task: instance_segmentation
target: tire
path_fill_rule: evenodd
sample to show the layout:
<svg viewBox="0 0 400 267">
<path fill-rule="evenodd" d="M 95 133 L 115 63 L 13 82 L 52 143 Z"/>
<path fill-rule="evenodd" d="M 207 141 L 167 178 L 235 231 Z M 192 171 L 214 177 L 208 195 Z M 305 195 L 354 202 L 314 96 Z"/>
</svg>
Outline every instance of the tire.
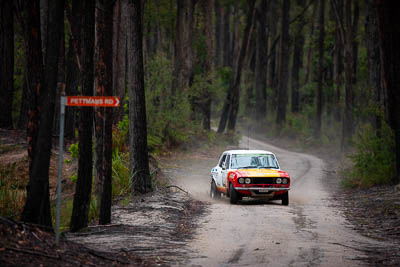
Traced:
<svg viewBox="0 0 400 267">
<path fill-rule="evenodd" d="M 288 206 L 289 204 L 289 192 L 287 192 L 283 194 L 281 200 L 282 198 L 282 205 Z"/>
<path fill-rule="evenodd" d="M 212 180 L 211 183 L 210 193 L 210 197 L 213 199 L 219 199 L 220 197 L 220 193 L 217 188 L 214 180 Z"/>
<path fill-rule="evenodd" d="M 233 188 L 232 184 L 230 184 L 229 191 L 230 198 L 230 202 L 231 204 L 235 204 L 241 199 L 238 192 Z"/>
</svg>

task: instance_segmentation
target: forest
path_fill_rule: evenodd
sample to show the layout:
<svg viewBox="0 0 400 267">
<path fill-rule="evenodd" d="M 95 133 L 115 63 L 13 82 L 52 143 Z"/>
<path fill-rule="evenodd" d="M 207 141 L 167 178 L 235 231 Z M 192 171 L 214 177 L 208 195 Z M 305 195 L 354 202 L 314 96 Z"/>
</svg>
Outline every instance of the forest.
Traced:
<svg viewBox="0 0 400 267">
<path fill-rule="evenodd" d="M 218 136 L 233 138 L 239 132 L 290 139 L 306 147 L 325 146 L 338 149 L 352 162 L 343 184 L 352 187 L 367 187 L 386 184 L 394 185 L 400 182 L 400 112 L 397 106 L 400 102 L 400 76 L 397 68 L 400 64 L 400 24 L 397 0 L 209 0 L 2 0 L 0 4 L 0 96 L 0 129 L 19 129 L 26 135 L 29 169 L 25 200 L 19 220 L 53 227 L 49 189 L 49 174 L 50 158 L 55 149 L 60 127 L 60 96 L 118 96 L 121 102 L 120 108 L 66 107 L 65 137 L 72 145 L 64 149 L 75 152 L 78 164 L 70 230 L 77 231 L 87 226 L 91 201 L 98 199 L 99 224 L 110 224 L 116 161 L 123 157 L 127 165 L 124 170 L 130 193 L 146 193 L 154 190 L 154 182 L 149 168 L 151 157 L 162 150 L 173 148 L 204 135 L 210 142 Z M 6 187 L 7 176 L 2 174 L 0 182 L 0 196 L 4 200 L 11 189 Z"/>
</svg>

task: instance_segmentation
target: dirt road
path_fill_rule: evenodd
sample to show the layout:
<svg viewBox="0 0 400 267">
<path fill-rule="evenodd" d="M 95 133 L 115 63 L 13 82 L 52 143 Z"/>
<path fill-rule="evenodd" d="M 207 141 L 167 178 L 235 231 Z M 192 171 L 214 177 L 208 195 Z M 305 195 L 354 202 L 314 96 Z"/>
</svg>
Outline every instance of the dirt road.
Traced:
<svg viewBox="0 0 400 267">
<path fill-rule="evenodd" d="M 245 137 L 239 146 L 243 148 L 270 150 L 276 154 L 282 169 L 287 171 L 292 177 L 292 187 L 289 206 L 283 206 L 278 202 L 244 201 L 237 205 L 230 205 L 227 197 L 217 201 L 211 201 L 208 195 L 210 184 L 210 169 L 216 164 L 218 157 L 214 158 L 200 155 L 193 158 L 188 158 L 178 164 L 178 168 L 170 168 L 170 172 L 176 183 L 189 192 L 194 197 L 200 200 L 210 201 L 210 213 L 199 221 L 200 227 L 195 238 L 189 245 L 191 252 L 190 257 L 185 264 L 189 266 L 366 266 L 363 260 L 366 256 L 361 248 L 385 245 L 357 234 L 343 217 L 341 211 L 336 208 L 331 198 L 333 192 L 327 180 L 325 162 L 315 156 L 287 151 L 259 141 Z"/>
</svg>

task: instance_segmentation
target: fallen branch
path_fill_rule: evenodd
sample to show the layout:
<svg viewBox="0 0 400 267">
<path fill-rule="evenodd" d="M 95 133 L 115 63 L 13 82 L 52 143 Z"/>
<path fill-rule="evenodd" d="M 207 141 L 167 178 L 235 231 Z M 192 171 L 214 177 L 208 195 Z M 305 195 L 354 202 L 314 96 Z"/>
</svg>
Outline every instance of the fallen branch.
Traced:
<svg viewBox="0 0 400 267">
<path fill-rule="evenodd" d="M 130 262 L 125 261 L 115 258 L 110 258 L 104 255 L 98 253 L 98 252 L 91 250 L 89 250 L 89 253 L 94 256 L 97 257 L 107 260 L 111 261 L 115 261 L 125 264 L 130 264 Z"/>
<path fill-rule="evenodd" d="M 60 259 L 60 257 L 59 255 L 55 256 L 38 252 L 35 251 L 22 249 L 18 248 L 10 247 L 6 247 L 6 249 L 11 250 L 18 252 L 20 252 L 37 256 L 41 256 L 54 259 Z"/>
<path fill-rule="evenodd" d="M 178 186 L 174 185 L 169 185 L 171 186 L 166 186 L 166 188 L 176 188 L 186 193 L 186 194 L 190 194 L 188 192 Z"/>
</svg>

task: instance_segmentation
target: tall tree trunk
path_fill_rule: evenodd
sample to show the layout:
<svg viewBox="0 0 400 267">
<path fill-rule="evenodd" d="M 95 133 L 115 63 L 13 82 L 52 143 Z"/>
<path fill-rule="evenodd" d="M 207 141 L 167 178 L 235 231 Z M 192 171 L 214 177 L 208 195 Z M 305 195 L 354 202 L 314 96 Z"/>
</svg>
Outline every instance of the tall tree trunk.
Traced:
<svg viewBox="0 0 400 267">
<path fill-rule="evenodd" d="M 215 66 L 218 67 L 222 64 L 222 56 L 223 54 L 221 53 L 223 44 L 223 34 L 222 36 L 223 30 L 223 18 L 224 10 L 222 6 L 221 5 L 219 0 L 215 0 L 214 2 L 215 6 Z"/>
<path fill-rule="evenodd" d="M 106 34 L 105 29 L 106 27 L 104 18 L 105 14 L 105 2 L 101 0 L 96 1 L 95 23 L 96 27 L 95 32 L 96 36 L 95 41 L 97 64 L 96 62 L 95 85 L 95 95 L 100 97 L 104 96 L 106 76 L 105 75 L 107 70 L 105 64 L 105 38 L 109 38 L 109 36 L 105 37 Z M 104 121 L 105 107 L 94 107 L 95 114 L 94 117 L 95 129 L 94 133 L 95 139 L 94 154 L 94 192 L 98 201 L 100 201 L 103 187 L 104 173 L 103 175 L 104 143 Z"/>
<path fill-rule="evenodd" d="M 126 45 L 127 41 L 126 37 L 127 33 L 127 22 L 128 18 L 127 5 L 127 0 L 117 0 L 114 9 L 114 26 L 113 37 L 114 35 L 113 44 L 113 86 L 115 94 L 120 97 L 120 106 L 115 113 L 115 123 L 123 119 L 126 90 Z"/>
<path fill-rule="evenodd" d="M 72 215 L 71 217 L 70 230 L 74 232 L 79 230 L 87 226 L 91 196 L 93 160 L 92 153 L 93 114 L 93 109 L 89 107 L 81 107 L 80 110 L 79 133 L 79 148 L 78 171 L 78 178 L 75 191 Z M 87 0 L 82 2 L 82 14 L 84 14 L 83 18 L 82 55 L 81 59 L 82 65 L 82 95 L 89 96 L 93 95 L 94 75 L 94 50 L 95 28 L 95 0 Z"/>
<path fill-rule="evenodd" d="M 300 93 L 299 95 L 300 87 L 300 79 L 299 74 L 300 70 L 303 66 L 303 49 L 305 40 L 303 30 L 305 23 L 303 14 L 296 23 L 296 27 L 294 39 L 293 58 L 292 70 L 291 81 L 291 109 L 292 113 L 298 113 L 300 110 Z M 306 4 L 305 0 L 296 0 L 297 4 L 300 8 L 304 9 Z"/>
<path fill-rule="evenodd" d="M 44 81 L 43 86 L 36 87 L 39 98 L 40 119 L 37 134 L 37 138 L 34 143 L 34 152 L 32 155 L 32 162 L 30 166 L 29 179 L 29 183 L 27 187 L 27 198 L 21 219 L 26 222 L 41 224 L 52 227 L 49 196 L 49 170 L 51 150 L 52 128 L 54 115 L 55 97 L 57 85 L 59 56 L 61 36 L 64 18 L 64 1 L 54 1 L 49 4 L 49 24 L 47 29 L 48 33 L 47 45 L 45 63 Z M 36 17 L 39 12 L 35 7 L 39 4 L 34 2 L 31 12 L 35 13 L 32 17 Z M 32 24 L 33 29 L 40 27 L 38 21 L 34 20 L 37 24 Z M 38 46 L 40 47 L 40 37 L 35 41 L 39 42 Z M 35 59 L 42 61 L 42 56 Z M 40 33 L 39 29 L 36 33 Z"/>
<path fill-rule="evenodd" d="M 333 74 L 334 78 L 334 104 L 337 106 L 334 110 L 334 117 L 337 122 L 340 122 L 341 118 L 341 93 L 343 81 L 343 46 L 344 42 L 341 39 L 340 27 L 340 23 L 336 19 L 335 32 L 335 46 L 333 58 L 334 66 Z M 343 0 L 337 0 L 337 9 L 338 17 L 343 18 Z"/>
<path fill-rule="evenodd" d="M 358 48 L 359 44 L 357 38 L 356 38 L 358 33 L 359 25 L 360 9 L 359 4 L 359 0 L 353 0 L 354 5 L 353 10 L 352 22 L 353 40 L 352 44 L 353 48 L 353 84 L 356 85 L 357 81 L 358 53 Z"/>
<path fill-rule="evenodd" d="M 204 19 L 204 30 L 203 28 L 205 38 L 206 46 L 206 56 L 204 64 L 204 74 L 207 80 L 208 85 L 204 90 L 202 100 L 202 104 L 203 118 L 202 122 L 204 130 L 209 131 L 211 130 L 211 104 L 212 98 L 211 93 L 209 87 L 211 84 L 211 77 L 213 52 L 213 48 L 212 43 L 213 43 L 212 32 L 212 4 L 213 0 L 206 0 L 202 2 L 202 8 Z M 221 25 L 216 25 L 217 28 Z"/>
<path fill-rule="evenodd" d="M 288 100 L 288 81 L 289 75 L 288 71 L 289 55 L 289 22 L 290 4 L 290 0 L 283 0 L 282 13 L 280 48 L 279 78 L 278 104 L 277 107 L 276 123 L 280 126 L 284 124 L 286 120 L 286 108 Z"/>
<path fill-rule="evenodd" d="M 104 86 L 104 94 L 108 96 L 113 96 L 113 65 L 112 63 L 113 59 L 112 55 L 113 41 L 109 36 L 113 36 L 113 10 L 114 0 L 101 0 L 101 7 L 104 9 L 98 13 L 102 13 L 101 26 L 98 31 L 102 30 L 103 32 L 99 41 L 99 51 L 98 68 L 102 61 L 103 65 L 101 75 L 98 79 L 98 86 Z M 104 133 L 103 170 L 104 179 L 103 179 L 101 199 L 101 205 L 99 217 L 99 224 L 107 224 L 111 222 L 112 189 L 112 135 L 113 113 L 113 108 L 108 107 L 105 111 L 104 126 Z M 99 71 L 96 75 L 100 75 Z"/>
<path fill-rule="evenodd" d="M 130 11 L 129 22 L 130 27 L 128 37 L 129 71 L 129 98 L 130 102 L 129 107 L 129 129 L 130 151 L 130 176 L 132 180 L 132 192 L 144 193 L 152 191 L 152 184 L 149 167 L 147 140 L 147 131 L 145 97 L 144 82 L 143 55 L 142 44 L 143 34 L 142 13 L 143 7 L 140 0 L 130 0 L 128 10 Z"/>
<path fill-rule="evenodd" d="M 80 78 L 80 73 L 76 59 L 72 38 L 70 37 L 69 45 L 67 54 L 66 59 L 66 82 L 65 93 L 69 96 L 73 96 L 78 94 L 78 89 Z M 66 107 L 65 122 L 65 136 L 71 139 L 76 137 L 74 135 L 75 131 L 76 111 L 76 107 Z"/>
<path fill-rule="evenodd" d="M 255 76 L 255 104 L 256 112 L 255 117 L 257 121 L 264 119 L 266 115 L 267 105 L 267 66 L 268 62 L 267 58 L 268 44 L 268 35 L 266 31 L 266 22 L 267 18 L 268 6 L 267 0 L 262 0 L 259 10 L 257 12 L 257 26 L 256 49 Z"/>
<path fill-rule="evenodd" d="M 310 45 L 307 52 L 307 58 L 306 73 L 304 81 L 305 83 L 309 83 L 310 81 L 311 65 L 312 65 L 314 49 L 312 45 Z M 317 14 L 319 3 L 319 1 L 315 1 L 313 5 L 314 5 L 312 14 L 311 23 L 310 35 L 312 39 L 312 36 L 314 36 L 315 20 Z M 336 0 L 332 0 L 334 1 Z"/>
<path fill-rule="evenodd" d="M 269 32 L 271 37 L 270 39 L 269 52 L 270 57 L 269 61 L 268 72 L 269 72 L 268 77 L 268 86 L 271 90 L 272 95 L 271 99 L 272 103 L 271 107 L 276 106 L 277 92 L 277 83 L 278 79 L 276 74 L 277 66 L 277 50 L 274 44 L 277 34 L 278 15 L 277 14 L 277 5 L 276 1 L 271 0 L 270 3 L 270 11 L 268 23 Z"/>
<path fill-rule="evenodd" d="M 376 0 L 380 45 L 381 59 L 383 74 L 383 84 L 388 96 L 388 105 L 389 123 L 394 132 L 395 137 L 396 169 L 397 173 L 395 177 L 392 178 L 392 182 L 396 184 L 400 182 L 400 109 L 398 108 L 400 104 L 400 76 L 398 72 L 400 64 L 400 26 L 398 1 L 392 0 Z"/>
<path fill-rule="evenodd" d="M 26 1 L 22 7 L 24 16 L 23 20 L 25 55 L 26 76 L 27 84 L 28 114 L 27 140 L 28 148 L 29 171 L 30 179 L 34 185 L 38 184 L 30 177 L 33 169 L 33 158 L 34 158 L 38 133 L 39 119 L 39 93 L 42 89 L 43 85 L 43 63 L 40 33 L 40 11 L 39 0 L 33 1 Z M 49 224 L 49 219 L 47 215 L 47 209 L 45 206 L 36 208 L 36 203 L 29 203 L 27 202 L 25 206 L 32 205 L 32 207 L 26 207 L 27 211 L 22 214 L 21 219 L 27 221 L 37 221 L 41 224 Z M 42 197 L 48 189 L 48 180 L 43 180 L 38 188 L 40 196 L 37 197 Z M 33 184 L 32 186 L 30 181 L 27 186 L 27 192 L 32 191 Z M 46 197 L 43 198 L 38 200 L 44 203 L 48 203 Z"/>
<path fill-rule="evenodd" d="M 242 43 L 238 60 L 236 64 L 235 72 L 234 76 L 235 80 L 233 81 L 232 94 L 233 95 L 232 100 L 230 107 L 229 117 L 228 124 L 228 130 L 233 131 L 235 130 L 236 123 L 237 119 L 237 115 L 239 110 L 240 90 L 240 85 L 243 65 L 249 43 L 253 29 L 255 13 L 255 0 L 248 0 L 248 12 L 246 21 L 246 25 L 243 36 Z"/>
<path fill-rule="evenodd" d="M 72 11 L 67 3 L 67 16 L 70 27 L 70 31 L 69 46 L 66 58 L 66 87 L 65 89 L 66 95 L 71 96 L 78 95 L 78 87 L 81 83 L 82 76 L 81 75 L 82 70 L 81 61 L 82 48 L 83 28 L 83 16 L 81 15 L 82 11 L 82 1 L 78 0 L 72 0 Z M 76 107 L 66 107 L 65 124 L 65 129 L 66 137 L 73 139 L 75 136 L 76 121 L 78 112 Z"/>
<path fill-rule="evenodd" d="M 0 58 L 1 56 L 0 70 L 0 128 L 6 128 L 10 129 L 13 128 L 12 111 L 12 106 L 14 90 L 13 76 L 14 74 L 14 34 L 13 4 L 13 0 L 5 0 L 0 2 Z"/>
<path fill-rule="evenodd" d="M 53 127 L 53 132 L 57 135 L 59 134 L 60 114 L 60 97 L 62 94 L 65 95 L 65 30 L 63 26 L 61 29 L 61 33 L 60 33 L 62 37 L 60 43 L 59 59 L 58 66 L 58 71 L 57 86 L 55 102 L 54 120 Z"/>
<path fill-rule="evenodd" d="M 381 125 L 381 121 L 383 117 L 382 101 L 381 70 L 380 54 L 379 45 L 379 34 L 378 29 L 376 9 L 377 9 L 376 0 L 368 0 L 368 8 L 365 27 L 366 33 L 366 43 L 368 63 L 369 83 L 373 87 L 374 95 L 374 100 L 376 107 L 372 123 L 375 129 L 377 136 L 380 136 Z"/>
<path fill-rule="evenodd" d="M 342 150 L 348 144 L 349 140 L 352 136 L 354 129 L 354 116 L 353 112 L 354 102 L 353 81 L 354 69 L 353 62 L 354 64 L 353 55 L 353 42 L 352 17 L 352 0 L 346 0 L 345 5 L 345 20 L 346 30 L 344 34 L 345 38 L 344 53 L 344 61 L 345 95 L 345 101 L 344 114 L 342 124 Z"/>
<path fill-rule="evenodd" d="M 237 73 L 239 60 L 234 64 L 236 64 L 234 67 L 232 62 L 234 58 L 238 58 L 235 55 L 235 50 L 236 36 L 238 36 L 238 19 L 239 21 L 238 1 L 236 0 L 235 2 L 233 15 L 234 27 L 233 25 L 234 30 L 230 39 L 233 42 L 229 48 L 230 52 L 229 66 L 235 68 L 232 72 L 232 76 L 229 87 L 227 92 L 222 111 L 217 132 L 222 134 L 225 130 L 229 117 L 231 113 L 232 104 L 234 100 L 234 89 L 236 81 L 236 75 Z M 242 62 L 245 59 L 243 58 Z"/>
<path fill-rule="evenodd" d="M 48 13 L 49 7 L 49 0 L 40 0 L 40 18 L 41 30 L 42 50 L 43 62 L 45 62 L 47 46 L 47 30 L 49 19 L 49 11 Z"/>
<path fill-rule="evenodd" d="M 232 53 L 231 55 L 230 46 L 231 42 L 230 37 L 230 23 L 231 11 L 231 7 L 227 5 L 224 9 L 223 26 L 223 31 L 222 36 L 223 34 L 223 66 L 230 66 L 230 60 Z"/>
<path fill-rule="evenodd" d="M 193 17 L 195 4 L 196 0 L 177 0 L 177 7 L 176 30 L 175 41 L 174 64 L 174 71 L 172 87 L 172 95 L 176 95 L 176 90 L 178 90 L 179 94 L 188 90 L 190 85 L 190 81 L 192 73 L 192 43 L 193 21 Z"/>
<path fill-rule="evenodd" d="M 323 85 L 324 63 L 324 42 L 325 34 L 324 23 L 325 17 L 324 19 L 325 9 L 325 0 L 320 0 L 319 10 L 318 27 L 319 34 L 318 39 L 318 61 L 317 94 L 317 106 L 316 119 L 315 134 L 316 138 L 320 138 L 321 132 L 322 119 L 323 101 Z"/>
</svg>

